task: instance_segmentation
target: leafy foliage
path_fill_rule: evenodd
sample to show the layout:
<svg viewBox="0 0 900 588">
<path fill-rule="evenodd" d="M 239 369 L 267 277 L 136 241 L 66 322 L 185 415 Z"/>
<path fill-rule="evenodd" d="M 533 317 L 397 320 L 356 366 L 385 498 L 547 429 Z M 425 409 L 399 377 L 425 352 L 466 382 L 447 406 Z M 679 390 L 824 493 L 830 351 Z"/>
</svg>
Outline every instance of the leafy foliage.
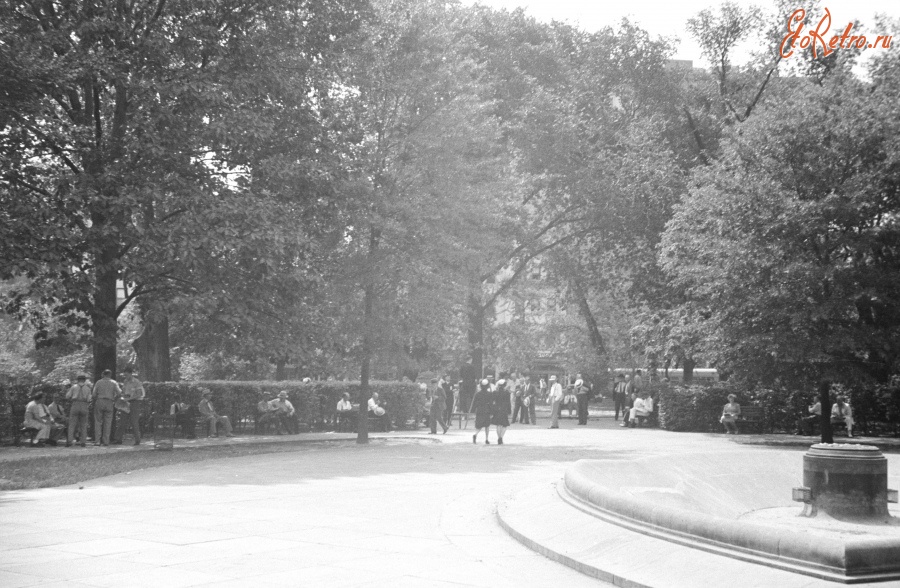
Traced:
<svg viewBox="0 0 900 588">
<path fill-rule="evenodd" d="M 663 242 L 662 260 L 674 283 L 685 290 L 698 313 L 696 323 L 703 332 L 709 353 L 747 376 L 771 382 L 771 378 L 799 371 L 812 379 L 826 375 L 852 378 L 854 373 L 882 380 L 897 369 L 899 316 L 893 293 L 898 289 L 897 211 L 898 171 L 895 118 L 896 93 L 879 88 L 872 88 L 852 79 L 837 79 L 823 86 L 799 81 L 784 93 L 783 99 L 744 124 L 730 139 L 720 162 L 696 172 L 692 189 L 670 223 Z"/>
</svg>

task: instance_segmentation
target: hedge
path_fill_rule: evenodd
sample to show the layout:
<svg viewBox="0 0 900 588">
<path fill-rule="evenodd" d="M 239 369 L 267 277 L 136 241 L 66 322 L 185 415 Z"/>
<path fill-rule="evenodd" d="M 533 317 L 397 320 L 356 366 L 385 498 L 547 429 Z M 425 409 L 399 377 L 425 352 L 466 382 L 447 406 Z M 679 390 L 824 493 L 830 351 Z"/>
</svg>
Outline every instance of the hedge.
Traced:
<svg viewBox="0 0 900 588">
<path fill-rule="evenodd" d="M 651 387 L 651 391 L 657 398 L 660 427 L 671 431 L 722 432 L 722 425 L 718 422 L 729 393 L 736 394 L 738 403 L 744 406 L 750 405 L 762 407 L 764 411 L 763 429 L 769 432 L 792 433 L 796 430 L 798 417 L 808 414 L 808 406 L 817 401 L 816 390 L 796 391 L 781 389 L 757 388 L 749 390 L 733 384 L 719 384 L 712 386 L 694 385 L 690 386 L 672 385 L 659 385 Z M 838 393 L 848 396 L 854 415 L 854 429 L 865 435 L 887 435 L 900 436 L 900 377 L 894 377 L 890 383 L 864 387 L 849 387 L 834 385 L 831 392 L 832 400 Z"/>
<path fill-rule="evenodd" d="M 651 394 L 655 391 L 657 395 L 659 426 L 670 431 L 720 432 L 722 427 L 719 421 L 723 406 L 727 401 L 727 395 L 732 391 L 726 386 L 710 386 L 694 385 L 690 386 L 668 385 L 661 385 L 651 390 Z"/>
<path fill-rule="evenodd" d="M 333 419 L 337 402 L 345 392 L 349 393 L 353 403 L 360 402 L 360 382 L 318 381 L 306 383 L 295 381 L 186 381 L 182 382 L 144 382 L 150 411 L 157 414 L 168 414 L 171 405 L 177 398 L 195 407 L 201 401 L 201 388 L 209 388 L 213 393 L 212 401 L 218 413 L 228 415 L 235 424 L 245 420 L 253 421 L 256 414 L 256 406 L 265 391 L 276 394 L 282 390 L 287 391 L 291 402 L 297 412 L 298 420 L 313 429 L 324 429 Z M 425 400 L 417 383 L 377 381 L 370 383 L 370 392 L 377 392 L 384 403 L 396 428 L 415 428 L 423 413 Z M 17 406 L 19 412 L 23 411 L 30 395 L 34 390 L 59 391 L 63 389 L 60 385 L 43 384 L 36 386 L 0 386 L 0 415 L 11 412 L 13 405 Z"/>
</svg>

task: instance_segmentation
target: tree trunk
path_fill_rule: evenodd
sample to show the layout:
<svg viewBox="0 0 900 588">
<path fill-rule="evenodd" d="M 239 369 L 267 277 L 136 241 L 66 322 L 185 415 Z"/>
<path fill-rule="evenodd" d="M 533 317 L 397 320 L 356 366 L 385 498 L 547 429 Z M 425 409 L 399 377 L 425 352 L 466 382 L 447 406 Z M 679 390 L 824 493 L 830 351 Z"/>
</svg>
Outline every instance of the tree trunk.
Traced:
<svg viewBox="0 0 900 588">
<path fill-rule="evenodd" d="M 117 280 L 118 274 L 113 264 L 115 253 L 111 247 L 105 247 L 99 257 L 93 299 L 92 320 L 94 375 L 95 381 L 99 381 L 104 370 L 108 369 L 112 370 L 114 379 L 116 375 L 117 345 L 118 328 L 117 321 Z"/>
<path fill-rule="evenodd" d="M 580 279 L 576 273 L 572 273 L 569 277 L 569 281 L 574 295 L 578 304 L 580 313 L 585 322 L 588 332 L 591 345 L 596 354 L 599 368 L 604 362 L 605 356 L 605 347 L 602 335 L 599 330 L 598 324 L 595 317 L 592 312 L 584 289 Z"/>
<path fill-rule="evenodd" d="M 682 381 L 685 385 L 691 384 L 693 380 L 693 371 L 695 367 L 697 362 L 691 358 L 686 357 L 682 359 L 683 376 Z"/>
<path fill-rule="evenodd" d="M 473 292 L 469 294 L 468 305 L 468 316 L 469 320 L 468 331 L 468 340 L 472 365 L 471 372 L 477 374 L 477 378 L 483 377 L 484 357 L 484 328 L 485 310 L 478 295 Z"/>
<path fill-rule="evenodd" d="M 286 360 L 285 356 L 277 358 L 275 363 L 276 367 L 275 380 L 278 381 L 282 381 L 286 379 L 286 373 L 285 375 L 286 367 Z"/>
<path fill-rule="evenodd" d="M 820 422 L 821 438 L 821 442 L 830 444 L 833 443 L 833 434 L 830 417 L 831 413 L 830 392 L 831 382 L 824 380 L 819 383 L 819 400 L 821 408 Z"/>
<path fill-rule="evenodd" d="M 159 382 L 168 382 L 173 380 L 171 370 L 169 332 L 169 327 L 167 311 L 161 307 L 155 306 L 143 314 L 144 328 L 138 337 L 131 343 L 136 353 L 139 373 L 142 381 Z"/>
<path fill-rule="evenodd" d="M 380 231 L 373 227 L 370 233 L 369 249 L 368 253 L 370 274 L 366 279 L 364 294 L 364 330 L 362 344 L 362 355 L 360 385 L 360 402 L 359 407 L 357 444 L 368 444 L 368 408 L 367 404 L 370 397 L 369 383 L 371 366 L 372 348 L 371 334 L 373 327 L 375 283 L 376 274 L 373 268 L 379 245 Z"/>
</svg>

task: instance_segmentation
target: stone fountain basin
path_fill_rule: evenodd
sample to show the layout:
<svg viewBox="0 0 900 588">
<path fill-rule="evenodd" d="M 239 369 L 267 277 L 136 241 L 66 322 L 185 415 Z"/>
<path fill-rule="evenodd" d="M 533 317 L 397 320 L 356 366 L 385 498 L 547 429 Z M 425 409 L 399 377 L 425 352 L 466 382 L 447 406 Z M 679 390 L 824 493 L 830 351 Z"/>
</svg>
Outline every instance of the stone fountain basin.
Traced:
<svg viewBox="0 0 900 588">
<path fill-rule="evenodd" d="M 851 525 L 823 518 L 807 519 L 799 516 L 803 505 L 791 501 L 791 488 L 801 485 L 803 474 L 803 452 L 765 449 L 730 451 L 679 456 L 663 455 L 635 460 L 580 460 L 566 471 L 563 495 L 574 504 L 603 518 L 644 533 L 720 554 L 834 581 L 850 583 L 900 579 L 900 526 L 894 525 L 900 516 L 897 505 L 891 505 L 890 517 L 879 524 Z M 889 488 L 900 487 L 900 456 L 887 455 Z"/>
</svg>

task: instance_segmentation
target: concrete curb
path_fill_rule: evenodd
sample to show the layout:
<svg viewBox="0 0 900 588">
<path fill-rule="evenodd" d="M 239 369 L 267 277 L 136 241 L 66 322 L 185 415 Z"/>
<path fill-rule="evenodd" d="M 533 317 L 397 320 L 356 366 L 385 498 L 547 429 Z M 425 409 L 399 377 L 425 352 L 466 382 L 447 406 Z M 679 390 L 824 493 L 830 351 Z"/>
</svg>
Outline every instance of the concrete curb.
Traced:
<svg viewBox="0 0 900 588">
<path fill-rule="evenodd" d="M 874 582 L 900 579 L 900 539 L 886 539 L 882 538 L 841 540 L 827 537 L 809 535 L 701 513 L 643 502 L 625 493 L 617 493 L 599 484 L 584 471 L 585 462 L 577 462 L 565 473 L 565 484 L 560 489 L 560 496 L 574 507 L 604 520 L 648 535 L 709 552 L 831 581 L 847 583 Z"/>
</svg>

